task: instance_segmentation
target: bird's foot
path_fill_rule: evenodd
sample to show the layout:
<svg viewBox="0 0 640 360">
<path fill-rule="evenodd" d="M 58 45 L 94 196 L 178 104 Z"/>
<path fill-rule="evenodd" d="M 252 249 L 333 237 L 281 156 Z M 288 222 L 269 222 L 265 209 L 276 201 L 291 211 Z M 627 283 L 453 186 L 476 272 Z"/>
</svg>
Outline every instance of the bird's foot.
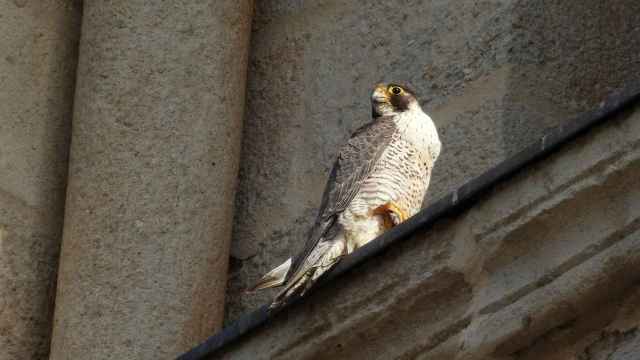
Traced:
<svg viewBox="0 0 640 360">
<path fill-rule="evenodd" d="M 387 229 L 391 228 L 405 221 L 409 217 L 407 213 L 397 205 L 393 202 L 389 202 L 382 205 L 373 210 L 373 214 L 377 215 L 381 215 L 383 217 L 384 227 Z"/>
</svg>

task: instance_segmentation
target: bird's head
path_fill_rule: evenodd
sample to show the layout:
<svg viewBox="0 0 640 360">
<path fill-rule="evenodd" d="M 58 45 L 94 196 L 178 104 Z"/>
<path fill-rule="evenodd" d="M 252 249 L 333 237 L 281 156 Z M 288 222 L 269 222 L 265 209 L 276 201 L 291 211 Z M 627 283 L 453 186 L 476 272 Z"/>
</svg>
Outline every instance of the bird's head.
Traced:
<svg viewBox="0 0 640 360">
<path fill-rule="evenodd" d="M 390 83 L 392 84 L 387 84 L 381 83 L 376 86 L 371 95 L 372 107 L 372 113 L 374 118 L 382 116 L 386 116 L 398 114 L 412 109 L 420 107 L 414 91 L 406 86 Z"/>
</svg>

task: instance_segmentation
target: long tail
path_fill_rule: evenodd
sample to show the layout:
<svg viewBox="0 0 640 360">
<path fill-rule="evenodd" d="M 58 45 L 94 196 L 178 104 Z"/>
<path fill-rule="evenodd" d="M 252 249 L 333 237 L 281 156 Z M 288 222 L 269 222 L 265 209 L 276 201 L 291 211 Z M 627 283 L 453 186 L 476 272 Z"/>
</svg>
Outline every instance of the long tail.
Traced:
<svg viewBox="0 0 640 360">
<path fill-rule="evenodd" d="M 259 290 L 281 286 L 285 283 L 286 276 L 291 266 L 292 259 L 290 258 L 282 264 L 275 268 L 270 271 L 261 278 L 253 287 L 249 288 L 246 292 L 253 292 Z"/>
<path fill-rule="evenodd" d="M 345 241 L 341 238 L 320 243 L 309 255 L 304 261 L 299 270 L 287 280 L 285 286 L 275 298 L 270 306 L 272 309 L 280 306 L 290 297 L 297 294 L 301 296 L 309 290 L 323 274 L 335 266 L 346 251 Z"/>
</svg>

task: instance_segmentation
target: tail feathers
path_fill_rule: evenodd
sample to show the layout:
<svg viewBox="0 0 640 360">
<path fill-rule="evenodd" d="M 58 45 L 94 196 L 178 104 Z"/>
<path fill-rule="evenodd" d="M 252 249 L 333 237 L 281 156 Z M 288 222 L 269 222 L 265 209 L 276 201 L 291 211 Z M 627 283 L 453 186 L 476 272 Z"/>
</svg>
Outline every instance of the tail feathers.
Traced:
<svg viewBox="0 0 640 360">
<path fill-rule="evenodd" d="M 292 262 L 292 258 L 290 258 L 282 264 L 275 268 L 270 271 L 261 278 L 257 284 L 256 284 L 245 292 L 253 292 L 259 290 L 281 286 L 284 284 L 286 277 Z"/>
<path fill-rule="evenodd" d="M 336 241 L 330 241 L 322 243 L 312 251 L 301 267 L 287 282 L 284 289 L 277 295 L 270 307 L 272 309 L 278 307 L 283 304 L 292 296 L 298 294 L 302 297 L 316 282 L 324 273 L 333 268 L 345 253 L 345 243 L 341 239 Z"/>
</svg>

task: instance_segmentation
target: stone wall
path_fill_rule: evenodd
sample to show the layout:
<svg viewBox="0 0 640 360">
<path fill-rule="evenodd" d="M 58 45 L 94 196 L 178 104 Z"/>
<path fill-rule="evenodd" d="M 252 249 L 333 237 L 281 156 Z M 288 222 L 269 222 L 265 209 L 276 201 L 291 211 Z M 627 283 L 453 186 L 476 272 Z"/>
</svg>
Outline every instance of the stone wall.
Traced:
<svg viewBox="0 0 640 360">
<path fill-rule="evenodd" d="M 337 150 L 353 130 L 369 120 L 369 94 L 373 84 L 381 80 L 407 81 L 419 92 L 424 109 L 434 118 L 443 142 L 443 151 L 434 171 L 431 189 L 425 203 L 431 202 L 537 139 L 546 129 L 561 124 L 580 112 L 594 108 L 611 92 L 640 79 L 640 60 L 637 55 L 640 44 L 640 3 L 634 0 L 612 1 L 588 0 L 493 0 L 463 1 L 415 0 L 399 2 L 323 0 L 319 1 L 277 0 L 257 3 L 250 57 L 247 109 L 243 139 L 239 192 L 237 199 L 227 306 L 228 321 L 266 302 L 274 293 L 269 291 L 249 296 L 242 292 L 263 274 L 299 250 L 315 214 L 323 187 Z"/>
</svg>

